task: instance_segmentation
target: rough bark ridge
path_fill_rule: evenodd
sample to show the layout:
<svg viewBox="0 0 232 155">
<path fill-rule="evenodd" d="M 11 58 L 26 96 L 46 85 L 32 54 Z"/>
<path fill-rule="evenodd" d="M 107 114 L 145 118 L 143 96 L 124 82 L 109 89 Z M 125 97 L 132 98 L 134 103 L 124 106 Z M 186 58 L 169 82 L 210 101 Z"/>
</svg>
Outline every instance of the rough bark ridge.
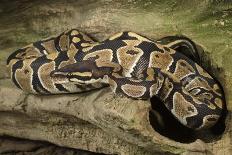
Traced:
<svg viewBox="0 0 232 155">
<path fill-rule="evenodd" d="M 137 0 L 119 1 L 104 0 L 96 1 L 91 0 L 41 1 L 26 0 L 22 1 L 2 1 L 0 5 L 0 48 L 2 52 L 0 54 L 0 135 L 6 135 L 28 139 L 46 141 L 62 146 L 110 154 L 161 154 L 165 153 L 176 154 L 229 154 L 231 146 L 231 113 L 229 112 L 226 123 L 226 130 L 222 136 L 217 136 L 207 133 L 198 133 L 195 139 L 197 141 L 187 144 L 174 141 L 161 135 L 151 127 L 149 117 L 149 112 L 151 109 L 151 105 L 149 101 L 136 101 L 113 95 L 108 88 L 81 94 L 71 95 L 63 95 L 37 96 L 24 93 L 13 86 L 9 79 L 9 75 L 5 65 L 7 56 L 14 50 L 27 44 L 49 36 L 58 34 L 63 31 L 73 28 L 77 28 L 91 35 L 99 40 L 101 40 L 119 31 L 124 31 L 128 30 L 133 31 L 151 38 L 159 38 L 163 36 L 181 34 L 189 37 L 204 47 L 205 51 L 200 53 L 202 65 L 215 75 L 222 84 L 225 91 L 228 110 L 232 109 L 231 96 L 232 88 L 232 68 L 230 64 L 232 56 L 231 52 L 232 22 L 232 5 L 226 2 L 193 0 L 177 1 L 176 0 L 166 1 Z M 205 142 L 198 140 L 200 136 Z"/>
</svg>

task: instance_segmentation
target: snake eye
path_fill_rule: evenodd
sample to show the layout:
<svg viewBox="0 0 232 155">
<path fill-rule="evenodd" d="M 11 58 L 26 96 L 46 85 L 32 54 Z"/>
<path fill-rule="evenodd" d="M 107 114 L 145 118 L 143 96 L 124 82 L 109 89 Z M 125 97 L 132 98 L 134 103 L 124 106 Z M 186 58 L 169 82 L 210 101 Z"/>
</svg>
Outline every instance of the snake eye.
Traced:
<svg viewBox="0 0 232 155">
<path fill-rule="evenodd" d="M 72 73 L 68 73 L 67 76 L 69 77 L 74 75 Z"/>
</svg>

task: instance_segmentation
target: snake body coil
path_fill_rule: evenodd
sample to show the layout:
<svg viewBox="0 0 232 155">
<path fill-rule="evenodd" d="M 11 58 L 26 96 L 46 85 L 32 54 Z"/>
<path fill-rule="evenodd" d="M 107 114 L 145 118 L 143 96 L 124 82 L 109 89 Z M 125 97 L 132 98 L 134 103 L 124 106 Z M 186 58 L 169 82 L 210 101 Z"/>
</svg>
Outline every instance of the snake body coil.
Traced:
<svg viewBox="0 0 232 155">
<path fill-rule="evenodd" d="M 221 114 L 223 103 L 223 96 L 218 84 L 215 81 L 204 69 L 181 52 L 178 52 L 178 47 L 185 46 L 195 53 L 194 43 L 184 39 L 176 39 L 166 42 L 165 39 L 157 41 L 152 41 L 133 32 L 122 32 L 117 34 L 102 42 L 95 42 L 86 35 L 74 29 L 63 33 L 56 37 L 36 42 L 16 51 L 10 55 L 7 61 L 8 66 L 11 72 L 11 77 L 16 86 L 25 91 L 40 94 L 53 94 L 82 92 L 110 85 L 113 91 L 136 99 L 148 99 L 154 96 L 159 97 L 172 114 L 184 125 L 190 128 L 199 129 L 210 127 L 216 123 Z"/>
</svg>

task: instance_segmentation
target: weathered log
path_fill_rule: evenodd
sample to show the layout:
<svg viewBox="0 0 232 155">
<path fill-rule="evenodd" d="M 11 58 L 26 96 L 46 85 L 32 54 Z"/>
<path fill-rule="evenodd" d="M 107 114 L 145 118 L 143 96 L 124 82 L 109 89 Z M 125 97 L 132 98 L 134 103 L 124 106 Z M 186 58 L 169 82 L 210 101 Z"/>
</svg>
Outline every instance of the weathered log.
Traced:
<svg viewBox="0 0 232 155">
<path fill-rule="evenodd" d="M 188 151 L 204 152 L 208 149 L 205 144 L 199 140 L 191 144 L 177 143 L 155 132 L 151 127 L 149 120 L 149 114 L 150 106 L 148 101 L 141 101 L 133 100 L 116 96 L 107 88 L 89 93 L 85 93 L 77 95 L 64 95 L 38 96 L 27 94 L 19 90 L 17 90 L 11 85 L 9 80 L 1 80 L 1 84 L 3 87 L 0 91 L 1 114 L 0 121 L 0 133 L 4 135 L 10 135 L 16 137 L 48 141 L 58 145 L 71 147 L 74 148 L 81 148 L 87 150 L 112 154 L 126 154 L 129 152 L 132 154 L 151 154 L 162 151 L 163 152 L 181 153 Z M 10 99 L 8 95 L 9 92 L 12 92 Z"/>
<path fill-rule="evenodd" d="M 64 155 L 74 155 L 72 154 L 81 155 L 103 155 L 101 154 L 95 153 L 87 151 L 75 149 L 66 148 L 64 147 L 60 147 L 56 145 L 50 143 L 38 141 L 26 140 L 17 138 L 7 137 L 0 137 L 0 154 L 9 155 L 53 155 L 61 154 Z"/>
<path fill-rule="evenodd" d="M 123 31 L 130 30 L 154 39 L 169 35 L 183 34 L 189 37 L 204 47 L 205 51 L 200 53 L 201 57 L 201 65 L 208 69 L 221 83 L 224 89 L 229 112 L 232 108 L 232 99 L 230 95 L 232 91 L 232 69 L 230 63 L 232 57 L 231 50 L 232 49 L 231 38 L 232 32 L 230 28 L 232 25 L 232 5 L 227 2 L 203 1 L 198 0 L 190 1 L 152 1 L 148 0 L 144 1 L 133 0 L 123 1 L 99 0 L 101 1 L 84 0 L 74 1 L 70 0 L 66 1 L 61 0 L 55 1 L 35 1 L 31 0 L 19 1 L 16 0 L 12 1 L 2 1 L 0 5 L 0 47 L 2 52 L 0 52 L 0 135 L 7 135 L 29 139 L 47 141 L 62 146 L 112 154 L 152 154 L 156 153 L 185 154 L 199 153 L 206 154 L 212 153 L 217 154 L 228 154 L 231 146 L 231 113 L 227 116 L 226 129 L 222 136 L 213 136 L 212 134 L 204 132 L 198 133 L 193 143 L 177 142 L 161 135 L 155 130 L 156 126 L 151 127 L 151 121 L 149 118 L 149 113 L 152 108 L 149 101 L 137 101 L 120 97 L 114 94 L 107 88 L 87 93 L 68 95 L 37 96 L 25 93 L 15 88 L 10 81 L 5 64 L 8 55 L 14 50 L 35 41 L 58 34 L 65 30 L 73 28 L 77 28 L 89 34 L 98 40 L 102 40 L 119 31 Z M 202 138 L 205 142 L 197 139 Z"/>
</svg>

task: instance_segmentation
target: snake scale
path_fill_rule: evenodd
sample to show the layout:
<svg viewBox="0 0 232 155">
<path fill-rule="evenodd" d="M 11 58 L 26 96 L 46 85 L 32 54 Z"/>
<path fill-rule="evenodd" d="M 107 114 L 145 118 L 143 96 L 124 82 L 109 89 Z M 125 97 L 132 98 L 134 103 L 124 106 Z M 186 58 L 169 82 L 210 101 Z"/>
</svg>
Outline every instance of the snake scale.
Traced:
<svg viewBox="0 0 232 155">
<path fill-rule="evenodd" d="M 208 128 L 214 125 L 220 117 L 224 105 L 222 90 L 212 76 L 195 62 L 183 53 L 178 51 L 178 47 L 188 47 L 183 51 L 192 52 L 196 52 L 195 44 L 187 38 L 177 38 L 173 37 L 171 40 L 163 39 L 154 41 L 133 32 L 124 32 L 118 33 L 100 43 L 93 40 L 85 34 L 75 29 L 73 29 L 62 33 L 58 36 L 35 42 L 12 53 L 6 61 L 11 73 L 11 78 L 16 86 L 21 89 L 28 92 L 38 94 L 53 94 L 82 92 L 104 87 L 109 85 L 116 94 L 122 94 L 128 97 L 136 99 L 148 99 L 156 95 L 165 105 L 168 110 L 184 125 L 193 129 L 199 129 Z"/>
</svg>

